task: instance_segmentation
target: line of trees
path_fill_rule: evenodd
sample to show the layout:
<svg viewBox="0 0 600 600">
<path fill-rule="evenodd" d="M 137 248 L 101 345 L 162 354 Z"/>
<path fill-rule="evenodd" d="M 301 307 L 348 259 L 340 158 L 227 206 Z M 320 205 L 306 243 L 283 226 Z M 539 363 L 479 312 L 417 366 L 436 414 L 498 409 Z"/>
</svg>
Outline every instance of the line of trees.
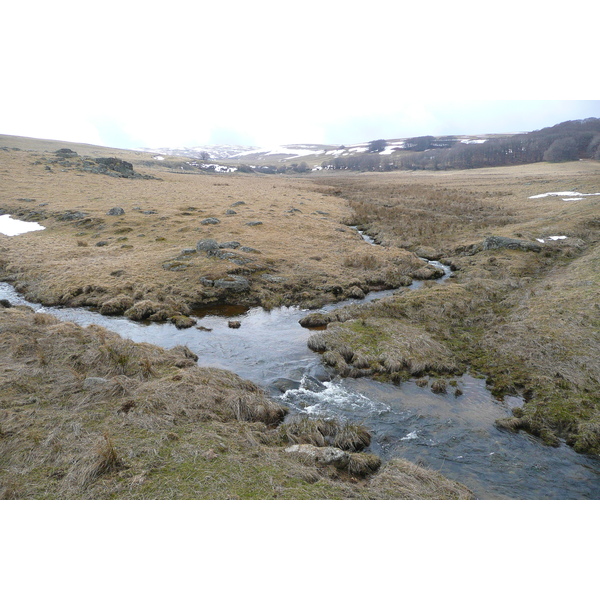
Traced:
<svg viewBox="0 0 600 600">
<path fill-rule="evenodd" d="M 546 128 L 528 133 L 487 140 L 483 143 L 465 144 L 454 138 L 446 137 L 422 136 L 405 140 L 404 151 L 391 155 L 380 155 L 381 139 L 372 142 L 367 153 L 337 157 L 322 163 L 323 168 L 374 171 L 383 171 L 399 169 L 462 169 L 532 163 L 541 161 L 558 162 L 588 158 L 600 160 L 600 118 L 589 118 L 584 120 L 568 121 Z"/>
</svg>

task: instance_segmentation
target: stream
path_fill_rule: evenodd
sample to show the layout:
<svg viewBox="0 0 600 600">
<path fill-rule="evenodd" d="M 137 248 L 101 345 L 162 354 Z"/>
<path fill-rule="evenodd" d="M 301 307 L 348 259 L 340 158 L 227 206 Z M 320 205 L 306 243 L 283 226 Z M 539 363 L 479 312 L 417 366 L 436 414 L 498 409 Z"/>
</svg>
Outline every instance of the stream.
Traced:
<svg viewBox="0 0 600 600">
<path fill-rule="evenodd" d="M 600 458 L 577 454 L 564 443 L 558 448 L 546 447 L 536 438 L 524 432 L 512 433 L 496 428 L 495 419 L 511 416 L 511 409 L 522 404 L 522 398 L 510 397 L 498 402 L 486 389 L 485 380 L 466 374 L 456 380 L 463 395 L 455 397 L 452 387 L 447 394 L 436 394 L 412 381 L 397 385 L 380 383 L 368 378 L 342 380 L 322 365 L 320 356 L 307 348 L 307 341 L 312 332 L 297 322 L 310 311 L 294 307 L 267 310 L 240 306 L 223 306 L 204 309 L 193 314 L 198 321 L 196 327 L 179 331 L 172 323 L 139 323 L 120 317 L 109 317 L 84 309 L 47 307 L 26 301 L 10 284 L 0 282 L 0 298 L 82 325 L 98 324 L 136 342 L 145 342 L 168 348 L 184 344 L 199 356 L 198 365 L 228 369 L 261 386 L 296 413 L 349 420 L 365 425 L 373 434 L 370 451 L 381 456 L 383 460 L 399 457 L 436 470 L 468 487 L 479 499 L 600 499 Z M 322 307 L 322 313 L 350 303 L 363 303 L 394 294 L 395 290 L 369 293 L 364 300 L 351 300 Z M 279 377 L 295 381 L 297 388 L 281 393 L 274 384 Z M 241 328 L 232 329 L 227 324 L 233 318 L 241 322 Z M 432 262 L 446 271 L 443 280 L 451 274 L 448 267 Z"/>
</svg>

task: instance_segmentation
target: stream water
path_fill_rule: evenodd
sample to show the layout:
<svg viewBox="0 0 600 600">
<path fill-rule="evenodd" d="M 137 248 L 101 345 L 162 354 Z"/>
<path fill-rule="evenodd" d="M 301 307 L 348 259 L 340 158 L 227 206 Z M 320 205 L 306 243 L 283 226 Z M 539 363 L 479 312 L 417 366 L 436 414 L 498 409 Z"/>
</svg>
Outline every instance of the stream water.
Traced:
<svg viewBox="0 0 600 600">
<path fill-rule="evenodd" d="M 483 381 L 467 374 L 456 380 L 463 395 L 455 396 L 452 387 L 447 394 L 436 394 L 409 381 L 399 386 L 380 383 L 370 379 L 343 379 L 333 376 L 322 364 L 319 355 L 309 350 L 306 344 L 311 331 L 300 326 L 298 321 L 309 312 L 295 307 L 267 310 L 237 306 L 209 308 L 195 314 L 202 331 L 196 327 L 180 330 L 170 323 L 138 323 L 119 317 L 108 317 L 83 309 L 56 308 L 28 302 L 7 283 L 0 283 L 0 297 L 84 326 L 98 324 L 136 342 L 146 342 L 167 348 L 182 344 L 187 346 L 199 356 L 198 365 L 228 369 L 264 387 L 296 413 L 345 419 L 364 424 L 374 434 L 370 450 L 385 459 L 400 457 L 436 470 L 466 485 L 481 499 L 600 499 L 600 459 L 577 454 L 564 443 L 558 448 L 547 447 L 528 433 L 510 433 L 494 426 L 495 419 L 511 415 L 510 409 L 523 403 L 521 398 L 493 399 Z M 370 293 L 364 300 L 354 300 L 323 307 L 323 313 L 347 303 L 364 303 L 395 292 L 388 291 Z M 281 393 L 273 383 L 280 378 L 287 378 L 297 382 L 297 388 Z M 240 329 L 229 328 L 227 321 L 234 318 L 242 323 Z"/>
</svg>

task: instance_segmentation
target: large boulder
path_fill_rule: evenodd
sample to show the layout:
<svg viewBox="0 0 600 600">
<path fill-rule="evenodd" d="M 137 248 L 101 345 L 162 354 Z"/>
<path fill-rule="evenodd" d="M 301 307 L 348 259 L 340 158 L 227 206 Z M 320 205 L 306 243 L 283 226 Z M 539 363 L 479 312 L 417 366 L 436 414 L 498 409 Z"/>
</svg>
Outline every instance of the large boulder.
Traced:
<svg viewBox="0 0 600 600">
<path fill-rule="evenodd" d="M 98 166 L 96 171 L 110 175 L 131 178 L 136 176 L 133 169 L 133 165 L 126 161 L 113 157 L 108 158 L 96 158 L 95 161 Z"/>
<path fill-rule="evenodd" d="M 540 252 L 542 248 L 541 244 L 524 240 L 511 238 L 500 236 L 488 236 L 483 240 L 482 248 L 485 252 L 486 250 L 507 249 L 514 249 L 518 250 Z"/>
</svg>

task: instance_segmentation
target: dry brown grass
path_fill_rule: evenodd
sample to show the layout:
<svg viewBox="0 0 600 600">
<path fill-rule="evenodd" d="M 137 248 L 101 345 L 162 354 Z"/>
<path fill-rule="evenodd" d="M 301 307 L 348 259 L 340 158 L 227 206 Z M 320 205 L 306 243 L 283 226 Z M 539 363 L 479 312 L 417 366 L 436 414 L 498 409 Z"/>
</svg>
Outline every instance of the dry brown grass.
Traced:
<svg viewBox="0 0 600 600">
<path fill-rule="evenodd" d="M 350 452 L 359 452 L 369 446 L 371 442 L 371 434 L 367 429 L 360 425 L 348 422 L 341 423 L 332 419 L 311 419 L 301 416 L 296 416 L 287 420 L 279 429 L 279 433 L 283 442 L 290 444 L 310 444 L 318 447 L 331 446 Z"/>
<path fill-rule="evenodd" d="M 441 491 L 449 497 L 460 500 L 472 499 L 473 495 L 469 490 L 457 482 L 449 486 L 447 481 L 437 473 L 401 459 L 396 459 L 386 464 L 372 479 L 380 485 L 401 489 L 401 498 L 409 500 L 438 499 Z"/>
<path fill-rule="evenodd" d="M 124 179 L 53 166 L 51 172 L 44 169 L 53 154 L 25 139 L 21 144 L 25 151 L 1 151 L 3 187 L 0 197 L 0 209 L 21 218 L 38 221 L 47 228 L 43 231 L 0 240 L 2 274 L 9 277 L 29 299 L 51 304 L 97 307 L 109 314 L 129 313 L 135 318 L 134 304 L 144 301 L 167 306 L 152 313 L 162 321 L 178 312 L 185 315 L 190 306 L 224 301 L 272 306 L 297 303 L 315 307 L 336 299 L 346 298 L 357 285 L 366 290 L 387 285 L 400 270 L 404 275 L 419 266 L 411 252 L 369 247 L 354 230 L 344 224 L 352 214 L 345 200 L 321 193 L 311 180 L 284 176 L 188 174 L 173 173 L 159 163 L 147 165 L 148 155 L 132 152 L 105 152 L 133 162 L 135 170 L 160 179 Z M 258 252 L 229 249 L 230 258 L 185 251 L 195 249 L 199 239 L 213 238 L 220 243 L 235 241 Z M 200 283 L 201 278 L 216 280 L 235 274 L 248 278 L 250 290 L 238 293 Z M 124 208 L 125 215 L 109 216 L 106 212 L 115 205 Z M 220 219 L 219 225 L 202 225 L 202 221 L 210 216 Z M 66 213 L 85 213 L 74 220 L 63 220 Z M 101 149 L 79 148 L 96 156 Z M 260 221 L 263 225 L 251 227 L 246 223 Z M 171 298 L 177 298 L 178 306 L 171 306 Z M 21 202 L 22 197 L 34 202 Z"/>
<path fill-rule="evenodd" d="M 330 323 L 326 330 L 313 334 L 309 340 L 309 346 L 314 350 L 325 352 L 324 360 L 346 376 L 380 376 L 391 377 L 398 381 L 402 379 L 427 373 L 441 373 L 456 372 L 459 366 L 452 353 L 444 344 L 437 341 L 429 334 L 396 318 L 382 318 L 370 317 Z M 364 312 L 360 307 L 356 312 Z"/>
<path fill-rule="evenodd" d="M 372 484 L 372 475 L 379 466 L 377 457 L 355 452 L 370 442 L 369 433 L 354 425 L 323 424 L 333 443 L 350 450 L 351 472 L 298 461 L 284 450 L 289 441 L 278 427 L 287 410 L 266 396 L 256 385 L 224 370 L 195 367 L 194 355 L 183 346 L 168 351 L 146 344 L 135 344 L 97 326 L 81 327 L 23 308 L 0 308 L 0 499 L 181 499 L 185 498 L 206 499 L 372 499 L 402 497 L 405 493 L 388 482 Z M 439 488 L 439 498 L 453 498 L 453 483 L 448 481 Z M 312 429 L 310 425 L 296 423 L 296 431 Z"/>
<path fill-rule="evenodd" d="M 576 234 L 583 224 L 597 219 L 596 200 L 592 199 L 577 203 L 568 203 L 552 198 L 529 199 L 530 196 L 553 191 L 577 190 L 586 193 L 598 192 L 600 164 L 596 160 L 557 164 L 540 163 L 515 167 L 502 167 L 461 171 L 375 173 L 355 174 L 351 177 L 325 172 L 318 179 L 324 193 L 328 190 L 335 197 L 346 197 L 355 212 L 350 219 L 383 244 L 413 249 L 426 246 L 449 253 L 458 245 L 479 241 L 488 234 L 511 235 L 517 233 L 534 239 L 544 234 L 557 235 L 556 226 Z"/>
<path fill-rule="evenodd" d="M 561 435 L 579 451 L 599 453 L 600 323 L 598 308 L 600 285 L 597 270 L 600 236 L 597 196 L 573 203 L 555 197 L 529 198 L 547 192 L 577 190 L 587 194 L 600 192 L 600 164 L 595 160 L 564 164 L 545 164 L 456 172 L 369 174 L 345 178 L 335 175 L 322 177 L 337 197 L 347 197 L 355 211 L 354 220 L 385 245 L 419 251 L 422 246 L 455 269 L 454 279 L 440 286 L 427 283 L 419 290 L 398 294 L 369 306 L 327 315 L 328 330 L 311 337 L 311 347 L 324 353 L 324 360 L 345 375 L 363 374 L 344 359 L 337 346 L 342 343 L 360 356 L 361 367 L 368 361 L 374 373 L 379 371 L 373 359 L 389 373 L 406 367 L 406 350 L 398 347 L 402 327 L 414 327 L 407 339 L 434 341 L 434 347 L 423 346 L 423 366 L 435 373 L 437 364 L 484 372 L 494 395 L 523 394 L 528 401 L 515 423 L 554 445 Z M 482 241 L 493 234 L 530 242 L 553 235 L 566 235 L 567 239 L 543 244 L 541 253 L 502 249 L 483 250 Z M 358 324 L 370 323 L 371 348 L 365 348 L 365 336 L 358 335 Z M 418 359 L 410 372 L 419 373 Z"/>
</svg>

